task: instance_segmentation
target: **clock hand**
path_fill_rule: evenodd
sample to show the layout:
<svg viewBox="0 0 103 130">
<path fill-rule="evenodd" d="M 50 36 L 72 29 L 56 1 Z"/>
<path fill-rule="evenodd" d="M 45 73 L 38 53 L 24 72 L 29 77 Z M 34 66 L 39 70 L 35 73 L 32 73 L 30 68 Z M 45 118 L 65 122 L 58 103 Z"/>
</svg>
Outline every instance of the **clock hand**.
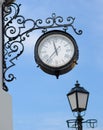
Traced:
<svg viewBox="0 0 103 130">
<path fill-rule="evenodd" d="M 51 58 L 56 52 L 60 47 L 60 45 L 50 56 L 46 61 L 47 63 Z"/>
<path fill-rule="evenodd" d="M 58 55 L 57 49 L 55 43 L 53 41 L 54 50 L 55 48 L 56 55 Z"/>
</svg>

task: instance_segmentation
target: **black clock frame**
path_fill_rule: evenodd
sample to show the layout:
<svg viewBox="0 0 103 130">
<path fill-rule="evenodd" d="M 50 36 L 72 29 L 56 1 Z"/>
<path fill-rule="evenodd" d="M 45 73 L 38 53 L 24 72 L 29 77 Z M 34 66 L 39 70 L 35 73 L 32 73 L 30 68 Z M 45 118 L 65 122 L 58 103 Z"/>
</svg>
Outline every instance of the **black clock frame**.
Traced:
<svg viewBox="0 0 103 130">
<path fill-rule="evenodd" d="M 77 61 L 79 57 L 79 52 L 77 44 L 75 40 L 69 33 L 59 30 L 51 30 L 53 31 L 49 31 L 40 36 L 35 45 L 34 56 L 36 62 L 41 69 L 45 72 L 49 74 L 54 75 L 58 78 L 60 74 L 61 75 L 64 74 L 70 71 L 77 63 Z M 60 67 L 53 67 L 49 66 L 42 61 L 39 56 L 38 52 L 38 48 L 40 44 L 43 39 L 50 35 L 51 35 L 53 34 L 60 34 L 65 36 L 72 41 L 72 42 L 74 46 L 74 54 L 71 60 L 66 64 Z"/>
</svg>

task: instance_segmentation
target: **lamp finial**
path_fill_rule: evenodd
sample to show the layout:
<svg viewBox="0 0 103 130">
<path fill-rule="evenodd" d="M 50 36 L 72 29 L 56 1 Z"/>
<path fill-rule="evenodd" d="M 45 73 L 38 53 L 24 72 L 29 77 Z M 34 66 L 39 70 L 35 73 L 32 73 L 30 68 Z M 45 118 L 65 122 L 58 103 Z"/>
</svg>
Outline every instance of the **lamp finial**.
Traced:
<svg viewBox="0 0 103 130">
<path fill-rule="evenodd" d="M 77 79 L 75 86 L 75 87 L 79 87 L 80 85 Z"/>
</svg>

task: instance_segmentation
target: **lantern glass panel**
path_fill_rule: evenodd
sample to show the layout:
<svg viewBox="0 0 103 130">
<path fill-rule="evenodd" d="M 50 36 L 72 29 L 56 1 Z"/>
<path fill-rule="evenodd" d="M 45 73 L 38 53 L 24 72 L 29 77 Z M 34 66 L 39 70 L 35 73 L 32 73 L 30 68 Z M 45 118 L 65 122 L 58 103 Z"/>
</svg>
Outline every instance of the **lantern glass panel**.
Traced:
<svg viewBox="0 0 103 130">
<path fill-rule="evenodd" d="M 78 108 L 85 109 L 86 109 L 87 102 L 88 98 L 88 94 L 84 93 L 82 93 L 78 92 L 77 97 L 78 95 Z"/>
<path fill-rule="evenodd" d="M 68 97 L 70 105 L 72 110 L 75 110 L 77 107 L 76 94 L 75 93 L 68 96 Z"/>
</svg>

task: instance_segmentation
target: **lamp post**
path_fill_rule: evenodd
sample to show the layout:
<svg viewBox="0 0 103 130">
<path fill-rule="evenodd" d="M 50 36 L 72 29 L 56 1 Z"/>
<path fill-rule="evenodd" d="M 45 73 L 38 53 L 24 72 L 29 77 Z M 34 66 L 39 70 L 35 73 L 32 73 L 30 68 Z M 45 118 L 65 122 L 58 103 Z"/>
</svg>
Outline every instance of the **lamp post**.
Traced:
<svg viewBox="0 0 103 130">
<path fill-rule="evenodd" d="M 81 85 L 77 82 L 79 81 L 76 81 L 75 87 L 71 89 L 71 90 L 67 95 L 67 99 L 68 97 L 69 102 L 72 112 L 76 112 L 77 113 L 77 117 L 78 118 L 74 119 L 67 120 L 67 124 L 69 128 L 77 128 L 77 130 L 82 130 L 83 128 L 82 124 L 85 123 L 89 124 L 89 127 L 94 128 L 96 123 L 97 123 L 97 120 L 95 119 L 89 119 L 85 121 L 84 120 L 81 113 L 87 109 L 88 100 L 89 96 L 89 92 L 87 90 L 80 86 Z"/>
</svg>

